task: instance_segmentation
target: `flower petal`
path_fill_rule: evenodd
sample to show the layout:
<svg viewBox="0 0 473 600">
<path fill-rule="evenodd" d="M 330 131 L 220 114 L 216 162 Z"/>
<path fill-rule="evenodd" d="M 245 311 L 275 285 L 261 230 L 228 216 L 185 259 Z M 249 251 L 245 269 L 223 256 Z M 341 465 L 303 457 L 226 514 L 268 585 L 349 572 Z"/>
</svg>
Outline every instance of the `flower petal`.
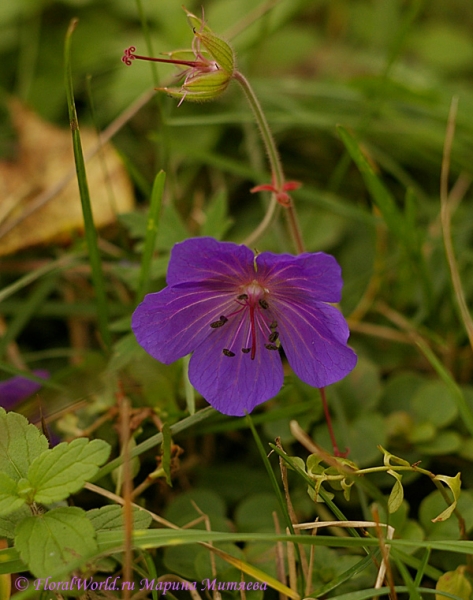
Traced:
<svg viewBox="0 0 473 600">
<path fill-rule="evenodd" d="M 316 301 L 306 304 L 290 301 L 279 301 L 272 304 L 272 310 L 276 316 L 281 343 L 287 358 L 293 370 L 300 379 L 313 386 L 318 388 L 327 386 L 343 378 L 355 367 L 357 360 L 356 354 L 346 344 L 349 334 L 348 326 L 342 315 L 336 308 Z"/>
<path fill-rule="evenodd" d="M 157 293 L 148 294 L 134 312 L 132 318 L 132 329 L 139 344 L 153 357 L 163 363 L 169 364 L 193 351 L 212 331 L 210 324 L 220 319 L 228 310 L 234 296 L 223 292 L 210 293 L 208 287 L 204 284 L 200 285 L 194 284 L 187 288 L 184 283 L 182 288 L 167 288 Z"/>
<path fill-rule="evenodd" d="M 16 376 L 7 380 L 0 382 L 0 406 L 8 410 L 12 410 L 16 404 L 32 395 L 42 387 L 41 384 L 21 376 Z M 44 370 L 37 370 L 32 372 L 33 374 L 43 379 L 49 379 L 49 372 Z"/>
<path fill-rule="evenodd" d="M 334 257 L 323 252 L 315 253 L 306 253 L 296 256 L 286 254 L 278 255 L 268 252 L 264 252 L 256 257 L 258 280 L 270 290 L 270 294 L 274 294 L 286 298 L 298 298 L 302 301 L 307 299 L 335 303 L 340 301 L 342 286 L 341 269 Z"/>
<path fill-rule="evenodd" d="M 189 365 L 189 379 L 194 386 L 213 407 L 224 414 L 235 416 L 244 416 L 246 412 L 250 413 L 255 406 L 275 396 L 283 385 L 283 372 L 281 359 L 278 351 L 268 350 L 261 345 L 264 340 L 258 340 L 258 350 L 253 361 L 250 354 L 241 351 L 247 343 L 247 332 L 245 327 L 239 327 L 240 321 L 236 319 L 227 323 L 223 328 L 215 330 L 194 352 Z M 234 351 L 235 356 L 226 356 L 222 353 L 224 348 Z"/>
<path fill-rule="evenodd" d="M 244 246 L 228 242 L 221 242 L 209 237 L 188 239 L 175 245 L 171 253 L 167 276 L 167 282 L 170 287 L 183 283 L 208 281 L 213 282 L 218 281 L 220 285 L 228 285 L 234 290 L 238 283 L 250 277 L 254 277 L 254 257 L 253 252 Z"/>
</svg>

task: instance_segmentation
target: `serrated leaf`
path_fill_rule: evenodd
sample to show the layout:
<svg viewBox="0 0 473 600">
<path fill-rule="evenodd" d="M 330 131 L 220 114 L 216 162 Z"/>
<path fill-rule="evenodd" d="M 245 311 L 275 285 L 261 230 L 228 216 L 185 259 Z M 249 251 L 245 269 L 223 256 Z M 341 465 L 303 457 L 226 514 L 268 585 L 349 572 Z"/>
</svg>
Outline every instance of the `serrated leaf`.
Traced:
<svg viewBox="0 0 473 600">
<path fill-rule="evenodd" d="M 19 414 L 12 412 L 7 413 L 4 409 L 0 407 L 0 472 L 3 472 L 15 481 L 27 476 L 28 469 L 31 463 L 44 452 L 48 449 L 48 442 L 45 436 L 33 425 L 28 422 L 26 418 Z"/>
<path fill-rule="evenodd" d="M 115 505 L 108 505 L 97 509 L 93 509 L 87 512 L 87 516 L 91 522 L 96 532 L 101 531 L 123 530 L 124 522 L 123 507 Z M 148 529 L 152 519 L 148 512 L 137 507 L 133 507 L 133 525 L 134 529 Z"/>
<path fill-rule="evenodd" d="M 444 521 L 448 519 L 451 515 L 455 509 L 460 495 L 461 489 L 461 473 L 457 473 L 455 477 L 440 475 L 435 476 L 434 480 L 440 481 L 446 484 L 452 492 L 454 499 L 453 503 L 445 510 L 442 513 L 432 520 L 433 523 Z"/>
<path fill-rule="evenodd" d="M 21 557 L 36 578 L 45 578 L 61 566 L 66 566 L 71 562 L 75 562 L 82 557 L 87 558 L 95 555 L 98 551 L 94 528 L 82 509 L 75 507 L 62 507 L 50 511 L 42 515 L 29 517 L 21 521 L 17 527 L 15 538 L 15 545 Z"/>
<path fill-rule="evenodd" d="M 444 573 L 438 580 L 436 586 L 436 590 L 448 593 L 464 600 L 470 600 L 472 591 L 472 587 L 469 581 L 465 575 L 465 566 L 459 566 L 456 570 Z M 445 596 L 440 594 L 436 594 L 436 600 L 444 600 Z"/>
<path fill-rule="evenodd" d="M 0 515 L 4 516 L 9 514 L 20 508 L 25 503 L 25 499 L 18 497 L 17 482 L 4 473 L 0 472 Z"/>
<path fill-rule="evenodd" d="M 89 441 L 85 438 L 80 438 L 68 443 L 62 443 L 38 457 L 31 466 L 28 472 L 28 479 L 35 490 L 34 498 L 36 502 L 48 504 L 62 500 L 81 489 L 87 480 L 93 477 L 100 467 L 108 458 L 110 451 L 110 445 L 102 440 Z"/>
<path fill-rule="evenodd" d="M 4 537 L 6 538 L 13 539 L 15 534 L 15 529 L 19 522 L 25 518 L 31 516 L 31 511 L 27 505 L 24 505 L 17 510 L 9 514 L 0 517 L 0 537 Z"/>
</svg>

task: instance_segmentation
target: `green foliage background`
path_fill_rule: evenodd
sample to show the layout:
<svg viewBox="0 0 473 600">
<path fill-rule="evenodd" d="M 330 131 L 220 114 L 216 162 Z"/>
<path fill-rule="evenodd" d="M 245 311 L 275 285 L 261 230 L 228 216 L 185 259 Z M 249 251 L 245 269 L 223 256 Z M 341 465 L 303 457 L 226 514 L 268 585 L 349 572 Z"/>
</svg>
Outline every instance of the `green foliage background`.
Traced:
<svg viewBox="0 0 473 600">
<path fill-rule="evenodd" d="M 379 446 L 434 473 L 452 477 L 461 472 L 463 490 L 457 508 L 465 522 L 464 537 L 473 529 L 473 419 L 472 354 L 446 260 L 440 215 L 440 175 L 448 116 L 453 96 L 459 100 L 449 179 L 452 196 L 452 238 L 468 305 L 473 297 L 472 196 L 469 184 L 473 173 L 473 4 L 465 0 L 283 0 L 255 5 L 254 0 L 210 0 L 204 5 L 206 22 L 235 47 L 239 68 L 251 80 L 275 135 L 288 178 L 304 182 L 294 196 L 308 250 L 332 252 L 342 266 L 345 285 L 341 309 L 348 318 L 359 363 L 352 375 L 327 390 L 338 440 L 360 468 L 383 464 Z M 150 292 L 163 288 L 169 251 L 175 242 L 200 234 L 241 242 L 262 219 L 267 201 L 249 193 L 251 187 L 269 180 L 265 157 L 250 110 L 237 87 L 233 86 L 217 102 L 193 106 L 156 95 L 120 127 L 113 140 L 134 183 L 138 204 L 135 212 L 119 216 L 116 226 L 100 233 L 112 351 L 108 354 L 97 339 L 97 300 L 85 274 L 77 303 L 63 300 L 67 269 L 47 288 L 42 273 L 29 266 L 34 258 L 44 264 L 66 254 L 87 271 L 88 261 L 83 238 L 77 234 L 67 247 L 47 246 L 2 259 L 0 313 L 28 368 L 46 367 L 53 375 L 41 393 L 42 404 L 53 418 L 52 428 L 69 440 L 85 432 L 109 441 L 119 453 L 114 417 L 117 394 L 121 389 L 136 409 L 152 409 L 161 422 L 174 426 L 207 404 L 188 387 L 181 362 L 168 367 L 156 363 L 138 347 L 129 328 L 129 318 L 142 288 L 140 271 L 153 183 L 159 170 L 167 174 L 148 286 Z M 63 55 L 64 37 L 71 18 L 80 18 L 72 42 L 71 65 L 79 122 L 103 130 L 147 90 L 173 81 L 173 67 L 135 62 L 129 69 L 119 61 L 125 47 L 135 45 L 141 54 L 156 54 L 190 46 L 191 33 L 178 0 L 70 0 L 65 2 L 20 0 L 0 3 L 1 159 L 14 161 L 16 144 L 5 101 L 12 95 L 19 98 L 43 118 L 67 128 Z M 275 530 L 271 512 L 282 511 L 246 421 L 212 413 L 172 432 L 172 440 L 184 449 L 179 468 L 168 470 L 138 501 L 181 527 L 200 516 L 191 500 L 209 517 L 212 531 L 254 533 L 254 541 L 243 546 L 222 541 L 222 549 L 276 576 L 273 543 L 259 541 L 258 534 Z M 413 541 L 460 540 L 458 519 L 431 523 L 447 505 L 429 480 L 412 471 L 403 475 L 405 499 L 395 515 L 386 515 L 386 501 L 395 480 L 384 472 L 365 476 L 370 485 L 355 484 L 349 501 L 337 490 L 333 501 L 348 518 L 372 520 L 372 501 L 396 528 L 396 536 Z M 252 418 L 265 448 L 278 436 L 288 454 L 306 459 L 308 452 L 295 441 L 288 424 L 294 418 L 320 446 L 331 448 L 317 391 L 295 379 L 289 369 L 282 393 L 256 411 Z M 376 570 L 372 567 L 344 576 L 361 557 L 348 550 L 320 547 L 314 555 L 313 591 L 335 582 L 331 596 L 372 587 Z M 463 553 L 410 548 L 395 555 L 394 578 L 397 584 L 433 587 L 441 574 L 467 564 Z M 207 549 L 180 545 L 152 557 L 158 575 L 171 572 L 194 580 L 212 576 Z M 301 474 L 289 472 L 292 501 L 299 521 L 331 518 L 333 506 L 312 502 Z M 257 242 L 257 250 L 294 251 L 282 219 Z M 135 487 L 156 467 L 156 448 L 151 446 L 134 460 Z M 156 423 L 145 418 L 132 434 L 135 445 L 153 437 Z M 78 348 L 71 337 L 71 322 L 86 322 L 87 342 Z M 218 577 L 237 582 L 241 573 L 218 558 Z M 13 371 L 6 345 L 1 346 L 0 366 L 5 377 Z M 91 509 L 101 505 L 86 493 L 77 500 Z M 112 491 L 116 484 L 109 474 L 98 482 Z M 33 272 L 30 280 L 10 288 L 22 275 Z M 200 15 L 200 4 L 189 1 L 187 8 Z M 269 462 L 280 481 L 276 456 Z M 106 191 L 90 189 L 92 200 Z M 21 411 L 31 412 L 35 399 Z"/>
</svg>

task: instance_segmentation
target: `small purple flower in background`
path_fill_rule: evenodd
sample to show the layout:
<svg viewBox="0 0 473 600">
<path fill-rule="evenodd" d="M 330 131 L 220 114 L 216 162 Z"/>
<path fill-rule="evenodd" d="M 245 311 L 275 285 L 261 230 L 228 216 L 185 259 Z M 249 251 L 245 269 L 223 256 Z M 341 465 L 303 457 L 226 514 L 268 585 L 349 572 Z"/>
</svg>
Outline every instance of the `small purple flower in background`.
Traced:
<svg viewBox="0 0 473 600">
<path fill-rule="evenodd" d="M 42 387 L 41 384 L 21 376 L 16 376 L 7 380 L 0 382 L 0 406 L 6 410 L 13 410 L 18 403 L 32 395 Z M 37 370 L 32 372 L 33 374 L 43 379 L 49 379 L 49 372 L 44 370 Z"/>
<path fill-rule="evenodd" d="M 259 404 L 275 396 L 283 386 L 283 368 L 278 349 L 280 344 L 294 372 L 305 382 L 315 387 L 323 387 L 344 378 L 356 366 L 356 355 L 346 344 L 349 334 L 348 326 L 340 312 L 328 303 L 340 302 L 342 284 L 341 269 L 333 257 L 324 253 L 306 253 L 296 256 L 264 252 L 255 256 L 251 250 L 244 246 L 203 237 L 191 239 L 175 245 L 172 251 L 167 276 L 168 287 L 158 293 L 148 294 L 132 315 L 132 328 L 139 343 L 148 353 L 162 363 L 169 364 L 192 352 L 189 368 L 189 379 L 194 386 L 215 409 L 227 415 L 242 416 Z"/>
</svg>

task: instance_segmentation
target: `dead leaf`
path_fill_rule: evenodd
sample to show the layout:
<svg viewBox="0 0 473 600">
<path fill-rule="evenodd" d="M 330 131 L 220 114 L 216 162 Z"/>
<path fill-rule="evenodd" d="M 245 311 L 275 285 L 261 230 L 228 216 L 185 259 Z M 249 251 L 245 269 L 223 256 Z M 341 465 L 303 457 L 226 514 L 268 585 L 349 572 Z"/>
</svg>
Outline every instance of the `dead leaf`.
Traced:
<svg viewBox="0 0 473 600">
<path fill-rule="evenodd" d="M 11 254 L 34 245 L 69 241 L 72 231 L 83 230 L 83 221 L 77 181 L 75 176 L 71 134 L 69 129 L 62 129 L 45 121 L 15 100 L 10 103 L 11 115 L 18 138 L 18 148 L 16 161 L 0 161 L 0 256 Z M 115 222 L 117 214 L 131 211 L 134 207 L 134 197 L 131 183 L 122 162 L 111 144 L 107 143 L 86 162 L 86 169 L 95 224 L 99 228 Z M 97 134 L 86 127 L 80 129 L 84 155 L 91 153 L 98 143 Z"/>
</svg>

